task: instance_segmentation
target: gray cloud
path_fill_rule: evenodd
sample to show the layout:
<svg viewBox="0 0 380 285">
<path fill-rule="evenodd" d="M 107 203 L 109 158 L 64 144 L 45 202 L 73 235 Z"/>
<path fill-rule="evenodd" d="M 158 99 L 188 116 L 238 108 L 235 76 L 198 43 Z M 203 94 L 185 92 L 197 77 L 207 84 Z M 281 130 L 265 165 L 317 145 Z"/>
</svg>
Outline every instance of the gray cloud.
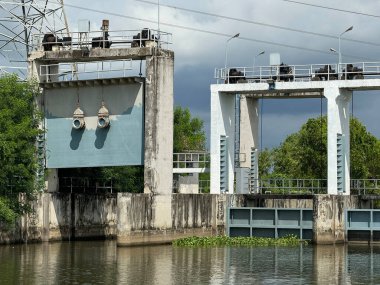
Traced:
<svg viewBox="0 0 380 285">
<path fill-rule="evenodd" d="M 173 44 L 171 48 L 175 51 L 175 103 L 189 107 L 193 113 L 205 120 L 209 120 L 209 84 L 215 82 L 213 76 L 214 68 L 224 66 L 224 57 L 226 37 L 166 26 L 162 23 L 167 23 L 231 35 L 240 32 L 242 38 L 247 38 L 280 43 L 300 47 L 301 49 L 293 49 L 236 38 L 229 43 L 229 66 L 252 66 L 254 54 L 264 49 L 266 54 L 257 58 L 256 65 L 268 65 L 270 52 L 279 52 L 283 61 L 289 64 L 332 63 L 338 62 L 337 55 L 328 52 L 330 47 L 337 48 L 338 39 L 309 35 L 219 18 L 191 13 L 164 7 L 160 7 L 161 29 L 173 34 Z M 291 28 L 336 36 L 350 26 L 354 26 L 354 30 L 346 34 L 343 38 L 380 43 L 380 39 L 373 36 L 378 34 L 380 19 L 305 6 L 278 0 L 242 0 L 234 1 L 220 0 L 200 1 L 159 0 L 164 5 L 171 5 Z M 263 116 L 268 127 L 264 132 L 264 146 L 277 146 L 286 135 L 295 131 L 310 117 L 314 117 L 319 114 L 319 100 L 279 102 L 276 100 L 266 105 Z M 131 0 L 125 1 L 115 0 L 107 1 L 81 0 L 78 4 L 72 0 L 66 3 L 157 21 L 157 6 Z M 363 92 L 354 96 L 354 112 L 375 135 L 380 136 L 380 127 L 377 106 L 380 101 L 379 92 Z M 67 8 L 70 24 L 76 27 L 78 18 L 90 18 L 97 29 L 102 18 L 109 18 L 111 22 L 111 29 L 139 29 L 145 27 L 157 28 L 156 24 L 148 23 Z M 350 56 L 367 58 L 380 61 L 378 54 L 379 46 L 349 42 L 343 39 L 342 44 L 343 61 L 349 62 L 358 61 Z M 377 0 L 356 1 L 352 0 L 335 0 L 322 3 L 329 6 L 366 13 L 380 15 L 380 6 Z M 327 53 L 308 52 L 301 48 L 316 49 Z M 307 3 L 321 4 L 319 0 Z M 205 121 L 208 130 L 210 121 Z"/>
</svg>

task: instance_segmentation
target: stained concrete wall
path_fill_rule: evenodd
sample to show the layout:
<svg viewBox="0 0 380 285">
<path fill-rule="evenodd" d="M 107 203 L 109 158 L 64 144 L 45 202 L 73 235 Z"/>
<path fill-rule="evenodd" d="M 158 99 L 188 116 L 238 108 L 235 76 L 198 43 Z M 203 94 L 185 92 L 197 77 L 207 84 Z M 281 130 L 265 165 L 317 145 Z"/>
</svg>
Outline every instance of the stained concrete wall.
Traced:
<svg viewBox="0 0 380 285">
<path fill-rule="evenodd" d="M 197 235 L 198 236 L 221 234 L 225 234 L 225 224 L 227 207 L 234 206 L 244 206 L 246 199 L 243 195 L 221 195 L 199 194 L 184 194 L 162 195 L 118 193 L 118 227 L 117 242 L 119 246 L 126 246 L 144 244 L 158 244 L 171 242 L 173 240 L 181 237 Z M 170 213 L 169 218 L 166 213 Z"/>
<path fill-rule="evenodd" d="M 117 242 L 119 246 L 146 244 L 168 243 L 177 238 L 188 236 L 207 236 L 225 234 L 227 208 L 232 207 L 294 208 L 314 208 L 314 242 L 321 244 L 329 244 L 345 242 L 345 222 L 344 209 L 367 208 L 369 203 L 365 201 L 361 202 L 358 196 L 317 195 L 312 198 L 288 197 L 284 200 L 277 197 L 259 197 L 255 195 L 203 194 L 181 194 L 163 195 L 120 193 L 108 196 L 100 195 L 69 194 L 57 193 L 44 193 L 38 195 L 35 200 L 30 202 L 31 212 L 17 220 L 13 226 L 8 228 L 0 224 L 0 243 L 48 241 L 78 239 L 109 238 L 117 237 Z M 26 199 L 22 195 L 19 199 Z"/>
<path fill-rule="evenodd" d="M 66 194 L 62 193 L 42 193 L 37 196 L 35 200 L 28 202 L 32 212 L 24 215 L 15 221 L 15 223 L 7 228 L 4 224 L 0 225 L 0 244 L 4 243 L 27 242 L 54 241 L 64 240 L 104 238 L 111 238 L 116 237 L 116 219 L 117 210 L 116 195 L 105 196 L 99 195 Z M 22 195 L 20 199 L 26 199 Z"/>
<path fill-rule="evenodd" d="M 313 239 L 316 244 L 332 244 L 345 242 L 345 217 L 344 213 L 345 209 L 355 209 L 360 208 L 360 201 L 358 196 L 329 195 L 316 195 L 313 199 L 313 232 L 314 236 Z"/>
</svg>

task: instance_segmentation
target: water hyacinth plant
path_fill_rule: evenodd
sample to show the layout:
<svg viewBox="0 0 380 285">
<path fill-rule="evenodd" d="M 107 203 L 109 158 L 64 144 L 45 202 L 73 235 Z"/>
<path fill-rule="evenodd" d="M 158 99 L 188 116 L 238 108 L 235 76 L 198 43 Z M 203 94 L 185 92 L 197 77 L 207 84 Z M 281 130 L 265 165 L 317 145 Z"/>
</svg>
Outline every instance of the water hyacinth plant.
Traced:
<svg viewBox="0 0 380 285">
<path fill-rule="evenodd" d="M 301 243 L 306 244 L 308 243 L 305 241 L 301 241 L 297 236 L 293 235 L 288 235 L 288 236 L 277 238 L 251 237 L 233 237 L 223 236 L 201 237 L 197 237 L 195 236 L 178 239 L 172 242 L 173 245 L 179 247 L 207 247 L 230 246 L 296 246 Z"/>
</svg>

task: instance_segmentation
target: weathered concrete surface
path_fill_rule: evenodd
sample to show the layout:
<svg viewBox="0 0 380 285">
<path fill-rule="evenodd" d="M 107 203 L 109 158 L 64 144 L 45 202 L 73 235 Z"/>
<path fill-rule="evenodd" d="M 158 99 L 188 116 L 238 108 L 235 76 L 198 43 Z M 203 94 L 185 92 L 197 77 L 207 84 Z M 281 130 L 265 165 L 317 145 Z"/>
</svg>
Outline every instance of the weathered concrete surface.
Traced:
<svg viewBox="0 0 380 285">
<path fill-rule="evenodd" d="M 177 238 L 188 236 L 207 236 L 225 234 L 227 207 L 311 208 L 313 204 L 314 214 L 314 241 L 319 244 L 331 244 L 345 242 L 345 226 L 344 209 L 367 208 L 370 204 L 366 201 L 362 202 L 359 196 L 318 195 L 311 199 L 303 199 L 299 197 L 288 197 L 284 199 L 265 197 L 258 197 L 258 195 L 200 194 L 181 194 L 163 195 L 120 193 L 111 196 L 55 193 L 42 193 L 29 203 L 32 211 L 18 219 L 13 226 L 6 228 L 0 224 L 0 243 L 53 241 L 75 239 L 111 238 L 117 236 L 117 245 L 126 246 L 145 244 L 168 243 Z M 20 199 L 26 199 L 21 194 Z"/>
<path fill-rule="evenodd" d="M 313 200 L 311 199 L 294 199 L 288 198 L 286 199 L 265 199 L 263 205 L 263 207 L 268 208 L 313 208 Z"/>
<path fill-rule="evenodd" d="M 79 239 L 100 238 L 115 237 L 117 229 L 117 204 L 116 195 L 105 196 L 103 195 L 87 195 L 77 194 L 75 200 L 75 219 L 74 228 L 75 232 L 72 234 L 72 238 Z"/>
<path fill-rule="evenodd" d="M 45 52 L 43 51 L 33 51 L 29 57 L 32 59 L 37 59 L 45 64 L 50 64 L 64 62 L 73 62 L 78 61 L 83 62 L 88 61 L 92 61 L 109 60 L 111 57 L 113 60 L 122 59 L 128 59 L 137 60 L 142 59 L 148 56 L 152 56 L 155 49 L 150 47 L 140 47 L 138 48 L 122 48 L 102 49 L 80 50 L 72 50 L 50 51 Z"/>
<path fill-rule="evenodd" d="M 145 244 L 149 244 L 168 243 L 175 239 L 187 236 L 210 236 L 216 234 L 225 234 L 225 229 L 226 215 L 227 207 L 234 206 L 245 206 L 245 197 L 242 195 L 220 195 L 198 194 L 183 194 L 161 195 L 118 193 L 118 225 L 117 244 L 120 246 L 127 246 Z"/>
<path fill-rule="evenodd" d="M 29 202 L 31 211 L 17 219 L 15 224 L 6 229 L 5 225 L 0 225 L 0 244 L 8 243 L 25 242 L 57 241 L 64 240 L 85 239 L 112 238 L 116 236 L 116 229 L 117 225 L 116 221 L 117 215 L 116 209 L 117 205 L 116 199 L 116 195 L 105 196 L 103 195 L 88 195 L 57 193 L 42 193 L 37 195 L 35 200 Z M 26 199 L 22 194 L 19 199 Z"/>
<path fill-rule="evenodd" d="M 315 195 L 313 199 L 313 239 L 316 244 L 332 244 L 345 242 L 345 217 L 344 213 L 345 209 L 356 209 L 360 207 L 360 201 L 358 196 L 334 195 Z"/>
<path fill-rule="evenodd" d="M 183 194 L 198 194 L 199 192 L 199 175 L 198 173 L 194 173 L 190 176 L 183 176 L 179 175 L 178 178 L 178 193 Z"/>
<path fill-rule="evenodd" d="M 15 223 L 11 225 L 7 225 L 1 222 L 0 223 L 0 244 L 20 243 L 22 242 L 21 229 L 20 219 L 18 219 Z"/>
<path fill-rule="evenodd" d="M 174 53 L 166 50 L 158 49 L 153 49 L 153 55 L 146 58 L 146 78 L 145 107 L 144 162 L 144 193 L 163 194 L 171 194 L 172 190 L 173 162 L 173 88 L 174 66 Z"/>
<path fill-rule="evenodd" d="M 313 208 L 313 195 L 294 195 L 296 194 L 288 195 L 284 195 L 262 194 L 251 194 L 245 195 L 246 201 L 246 206 L 249 207 L 277 208 Z"/>
</svg>

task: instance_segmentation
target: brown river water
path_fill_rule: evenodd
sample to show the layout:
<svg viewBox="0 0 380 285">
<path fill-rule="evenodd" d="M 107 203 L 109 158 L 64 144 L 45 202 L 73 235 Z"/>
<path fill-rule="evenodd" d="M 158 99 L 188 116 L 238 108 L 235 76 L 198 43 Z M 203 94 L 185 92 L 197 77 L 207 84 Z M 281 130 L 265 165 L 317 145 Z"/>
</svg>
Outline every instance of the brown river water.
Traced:
<svg viewBox="0 0 380 285">
<path fill-rule="evenodd" d="M 197 248 L 177 248 L 170 245 L 160 246 L 132 247 L 117 247 L 115 241 L 89 241 L 85 242 L 71 242 L 0 246 L 0 284 L 166 284 L 353 284 L 380 284 L 380 246 L 359 245 L 319 246 L 312 245 L 292 247 L 247 247 Z"/>
</svg>

